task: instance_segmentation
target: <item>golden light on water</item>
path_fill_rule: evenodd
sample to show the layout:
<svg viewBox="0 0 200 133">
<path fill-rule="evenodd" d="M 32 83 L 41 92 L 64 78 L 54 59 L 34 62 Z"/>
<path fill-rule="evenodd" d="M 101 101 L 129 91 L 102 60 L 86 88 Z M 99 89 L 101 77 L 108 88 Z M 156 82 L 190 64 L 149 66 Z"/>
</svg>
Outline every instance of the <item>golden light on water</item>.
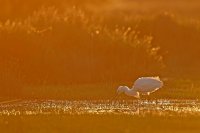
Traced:
<svg viewBox="0 0 200 133">
<path fill-rule="evenodd" d="M 48 101 L 24 101 L 11 104 L 3 104 L 1 105 L 0 116 L 8 115 L 22 115 L 20 116 L 29 115 L 84 115 L 88 114 L 99 115 L 131 115 L 146 116 L 150 115 L 161 116 L 181 116 L 194 115 L 199 116 L 200 114 L 200 104 L 198 100 L 155 100 L 151 101 L 143 100 L 138 101 L 136 100 L 132 101 L 132 100 L 115 101 L 105 100 L 92 101 L 88 100 L 82 101 L 65 101 L 57 100 L 59 101 L 50 100 Z"/>
</svg>

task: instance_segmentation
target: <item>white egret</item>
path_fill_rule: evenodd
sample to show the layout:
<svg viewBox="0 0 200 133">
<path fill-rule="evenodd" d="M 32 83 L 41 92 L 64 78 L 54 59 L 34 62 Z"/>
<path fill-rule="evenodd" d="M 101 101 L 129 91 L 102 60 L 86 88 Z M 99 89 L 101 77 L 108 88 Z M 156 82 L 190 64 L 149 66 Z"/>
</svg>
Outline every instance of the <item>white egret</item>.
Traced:
<svg viewBox="0 0 200 133">
<path fill-rule="evenodd" d="M 144 95 L 148 95 L 153 92 L 154 92 L 163 86 L 163 82 L 161 81 L 159 77 L 140 77 L 142 78 L 138 78 L 134 83 L 133 87 L 131 89 L 126 86 L 119 86 L 117 90 L 117 95 L 122 94 L 120 93 L 125 93 L 126 95 L 135 97 L 136 98 L 140 98 L 140 94 Z"/>
</svg>

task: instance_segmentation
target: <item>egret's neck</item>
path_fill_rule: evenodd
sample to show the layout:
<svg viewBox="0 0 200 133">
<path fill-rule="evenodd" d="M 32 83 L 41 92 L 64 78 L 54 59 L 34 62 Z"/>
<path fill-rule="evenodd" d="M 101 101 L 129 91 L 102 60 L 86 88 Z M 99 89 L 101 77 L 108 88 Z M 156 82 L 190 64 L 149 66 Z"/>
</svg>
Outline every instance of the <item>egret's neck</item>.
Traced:
<svg viewBox="0 0 200 133">
<path fill-rule="evenodd" d="M 130 95 L 134 92 L 134 90 L 127 87 L 124 91 L 125 91 L 125 94 Z"/>
<path fill-rule="evenodd" d="M 131 89 L 129 87 L 125 86 L 123 86 L 122 91 L 123 89 L 124 93 L 129 93 Z"/>
</svg>

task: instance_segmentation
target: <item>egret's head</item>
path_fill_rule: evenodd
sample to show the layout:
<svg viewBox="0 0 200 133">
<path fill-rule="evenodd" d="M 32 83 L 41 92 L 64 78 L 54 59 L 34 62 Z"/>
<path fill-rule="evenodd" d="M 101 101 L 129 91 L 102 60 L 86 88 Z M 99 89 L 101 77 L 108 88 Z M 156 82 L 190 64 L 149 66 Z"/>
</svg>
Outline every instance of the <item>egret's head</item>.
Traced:
<svg viewBox="0 0 200 133">
<path fill-rule="evenodd" d="M 117 94 L 120 94 L 126 91 L 127 89 L 127 87 L 125 86 L 119 86 L 117 90 Z"/>
</svg>

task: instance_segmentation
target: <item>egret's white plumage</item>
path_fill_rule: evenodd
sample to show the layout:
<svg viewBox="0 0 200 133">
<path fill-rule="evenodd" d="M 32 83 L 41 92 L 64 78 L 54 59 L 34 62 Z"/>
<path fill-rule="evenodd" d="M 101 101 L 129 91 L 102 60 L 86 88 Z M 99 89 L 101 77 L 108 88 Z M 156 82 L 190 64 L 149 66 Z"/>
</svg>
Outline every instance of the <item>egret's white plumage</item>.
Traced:
<svg viewBox="0 0 200 133">
<path fill-rule="evenodd" d="M 119 86 L 117 90 L 118 94 L 123 93 L 123 91 L 126 95 L 130 96 L 133 96 L 137 98 L 140 98 L 140 94 L 144 95 L 148 95 L 153 92 L 154 92 L 163 86 L 163 82 L 161 81 L 159 77 L 141 77 L 143 78 L 138 78 L 134 83 L 133 87 L 130 89 L 126 86 Z"/>
</svg>

